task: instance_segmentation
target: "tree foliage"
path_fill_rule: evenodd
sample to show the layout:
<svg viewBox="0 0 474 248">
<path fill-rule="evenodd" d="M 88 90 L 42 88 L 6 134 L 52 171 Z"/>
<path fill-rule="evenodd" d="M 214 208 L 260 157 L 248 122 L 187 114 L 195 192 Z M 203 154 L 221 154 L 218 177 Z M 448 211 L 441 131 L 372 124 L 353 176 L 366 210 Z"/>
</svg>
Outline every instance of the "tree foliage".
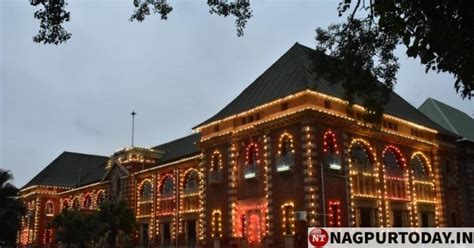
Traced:
<svg viewBox="0 0 474 248">
<path fill-rule="evenodd" d="M 9 244 L 14 245 L 16 241 L 16 234 L 20 227 L 20 217 L 25 214 L 25 209 L 21 201 L 17 200 L 17 195 L 19 191 L 15 186 L 10 183 L 13 178 L 12 174 L 8 170 L 0 169 L 0 226 L 2 230 L 0 233 L 0 241 L 5 241 Z"/>
<path fill-rule="evenodd" d="M 93 234 L 94 227 L 92 223 L 93 216 L 84 214 L 76 209 L 64 209 L 60 214 L 56 215 L 52 221 L 52 227 L 56 229 L 56 237 L 57 241 L 65 244 L 70 245 L 74 244 L 80 247 L 84 247 L 87 242 L 89 242 Z"/>
<path fill-rule="evenodd" d="M 474 92 L 474 7 L 468 0 L 457 0 L 453 1 L 433 0 L 388 1 L 382 0 L 343 0 L 338 7 L 339 17 L 350 11 L 345 23 L 337 25 L 332 25 L 325 29 L 317 28 L 316 33 L 317 49 L 339 59 L 330 66 L 324 66 L 329 59 L 322 58 L 322 62 L 315 61 L 317 67 L 325 68 L 325 76 L 337 83 L 341 82 L 346 90 L 346 100 L 352 103 L 355 98 L 359 98 L 372 116 L 380 118 L 383 111 L 383 106 L 388 100 L 389 94 L 396 82 L 396 75 L 398 68 L 394 51 L 398 44 L 405 46 L 407 57 L 420 58 L 421 63 L 426 66 L 426 72 L 433 70 L 439 72 L 448 72 L 455 76 L 454 87 L 461 97 L 471 99 Z M 362 76 L 356 73 L 360 68 Z"/>
<path fill-rule="evenodd" d="M 130 237 L 134 232 L 136 225 L 135 217 L 131 209 L 129 209 L 124 201 L 114 202 L 107 201 L 100 205 L 99 210 L 94 212 L 82 212 L 76 209 L 65 209 L 52 220 L 52 227 L 56 229 L 56 239 L 60 242 L 69 245 L 76 245 L 80 247 L 93 243 L 97 244 L 101 247 L 109 246 L 110 247 L 117 247 L 117 237 Z M 131 238 L 124 238 L 129 240 Z"/>
</svg>

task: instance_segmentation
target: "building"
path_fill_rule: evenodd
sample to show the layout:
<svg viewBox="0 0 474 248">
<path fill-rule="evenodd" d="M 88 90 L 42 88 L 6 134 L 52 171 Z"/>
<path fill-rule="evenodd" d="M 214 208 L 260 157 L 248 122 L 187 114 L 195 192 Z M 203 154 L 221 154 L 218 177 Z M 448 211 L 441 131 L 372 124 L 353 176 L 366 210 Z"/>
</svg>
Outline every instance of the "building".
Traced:
<svg viewBox="0 0 474 248">
<path fill-rule="evenodd" d="M 237 97 L 213 117 L 194 127 L 195 134 L 151 148 L 127 147 L 107 157 L 66 152 L 62 154 L 21 189 L 21 196 L 28 208 L 28 213 L 22 220 L 23 226 L 18 237 L 20 244 L 48 244 L 53 241 L 54 231 L 47 228 L 48 221 L 63 208 L 73 207 L 92 212 L 105 199 L 125 199 L 136 213 L 140 227 L 134 240 L 136 244 L 172 245 L 177 241 L 180 245 L 214 247 L 305 247 L 307 226 L 430 226 L 465 225 L 468 206 L 463 201 L 462 187 L 449 187 L 448 183 L 455 183 L 458 176 L 458 160 L 445 160 L 458 154 L 457 142 L 461 137 L 433 121 L 393 92 L 380 128 L 361 121 L 365 109 L 357 104 L 350 106 L 342 99 L 343 89 L 316 77 L 308 71 L 313 50 L 297 43 L 280 58 Z"/>
<path fill-rule="evenodd" d="M 429 97 L 418 109 L 435 122 L 447 130 L 462 137 L 456 141 L 456 152 L 450 156 L 443 157 L 448 181 L 446 182 L 447 190 L 457 190 L 461 187 L 462 197 L 460 200 L 464 206 L 462 216 L 466 219 L 462 222 L 466 226 L 474 226 L 474 212 L 471 210 L 474 209 L 474 119 L 465 113 L 446 104 Z M 451 174 L 449 165 L 454 162 L 459 170 L 458 176 Z M 456 215 L 456 209 L 452 209 L 449 214 Z M 451 226 L 456 226 L 460 224 L 453 222 L 448 224 Z M 455 221 L 455 218 L 450 219 Z"/>
</svg>

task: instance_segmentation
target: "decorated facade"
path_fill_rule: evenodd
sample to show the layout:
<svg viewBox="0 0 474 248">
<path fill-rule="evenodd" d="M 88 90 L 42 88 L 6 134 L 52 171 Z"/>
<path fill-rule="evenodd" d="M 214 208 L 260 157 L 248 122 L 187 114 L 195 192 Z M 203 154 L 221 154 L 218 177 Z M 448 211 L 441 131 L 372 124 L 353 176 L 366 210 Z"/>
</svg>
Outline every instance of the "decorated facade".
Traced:
<svg viewBox="0 0 474 248">
<path fill-rule="evenodd" d="M 456 157 L 473 157 L 473 149 L 459 150 L 455 141 L 460 137 L 438 125 L 393 92 L 380 127 L 362 121 L 365 109 L 357 104 L 350 106 L 343 100 L 341 87 L 319 79 L 309 72 L 311 49 L 296 44 L 235 99 L 217 114 L 194 128 L 194 134 L 153 148 L 127 147 L 107 157 L 65 152 L 22 188 L 21 197 L 28 208 L 18 235 L 19 244 L 37 244 L 43 247 L 54 244 L 54 231 L 47 226 L 52 218 L 64 208 L 75 208 L 85 211 L 96 211 L 100 203 L 106 200 L 124 199 L 135 212 L 139 225 L 133 242 L 137 245 L 172 246 L 177 245 L 213 247 L 305 247 L 307 226 L 414 227 L 462 226 L 472 222 L 466 212 L 465 188 L 460 186 L 457 179 L 463 172 Z"/>
</svg>

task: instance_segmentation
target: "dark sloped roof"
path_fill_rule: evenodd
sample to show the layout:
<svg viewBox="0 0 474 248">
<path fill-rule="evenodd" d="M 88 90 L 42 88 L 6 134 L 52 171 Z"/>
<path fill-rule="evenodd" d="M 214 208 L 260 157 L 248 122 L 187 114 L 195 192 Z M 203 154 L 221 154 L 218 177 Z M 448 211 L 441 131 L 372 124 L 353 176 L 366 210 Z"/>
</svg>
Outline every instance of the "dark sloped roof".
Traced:
<svg viewBox="0 0 474 248">
<path fill-rule="evenodd" d="M 296 42 L 291 48 L 230 103 L 215 115 L 197 126 L 201 126 L 251 109 L 258 106 L 308 89 L 323 93 L 334 97 L 343 98 L 344 90 L 339 84 L 332 84 L 322 79 L 316 79 L 309 70 L 311 66 L 311 56 L 316 51 Z M 385 107 L 385 112 L 391 115 L 423 125 L 435 129 L 442 130 L 444 129 L 435 123 L 398 95 L 394 91 L 391 95 L 390 101 Z"/>
<path fill-rule="evenodd" d="M 160 161 L 161 164 L 166 163 L 186 157 L 198 154 L 199 152 L 198 148 L 196 144 L 200 139 L 201 135 L 199 133 L 195 133 L 190 135 L 153 147 L 153 149 L 157 149 L 165 152 L 163 157 Z"/>
<path fill-rule="evenodd" d="M 96 155 L 83 154 L 70 152 L 64 152 L 47 166 L 23 187 L 24 188 L 36 185 L 46 185 L 68 187 L 75 187 L 99 181 L 105 173 L 105 168 L 108 157 Z"/>
<path fill-rule="evenodd" d="M 474 119 L 465 113 L 457 109 L 446 104 L 436 100 L 432 98 L 428 98 L 418 109 L 431 119 L 446 129 L 467 139 L 474 142 Z"/>
</svg>

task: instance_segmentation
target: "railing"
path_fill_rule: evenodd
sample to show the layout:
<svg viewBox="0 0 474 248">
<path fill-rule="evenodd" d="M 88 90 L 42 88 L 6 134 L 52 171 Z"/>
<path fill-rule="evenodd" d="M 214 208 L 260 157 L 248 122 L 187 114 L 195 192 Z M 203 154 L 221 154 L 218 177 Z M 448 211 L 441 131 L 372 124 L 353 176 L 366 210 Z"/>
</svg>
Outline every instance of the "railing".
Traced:
<svg viewBox="0 0 474 248">
<path fill-rule="evenodd" d="M 222 182 L 222 170 L 218 169 L 219 170 L 214 170 L 209 172 L 209 183 L 213 184 L 217 184 Z"/>
<path fill-rule="evenodd" d="M 279 156 L 277 157 L 276 166 L 276 170 L 279 172 L 287 171 L 291 170 L 294 166 L 294 158 L 293 154 L 290 153 L 283 156 Z"/>
<path fill-rule="evenodd" d="M 255 178 L 258 176 L 258 165 L 255 163 L 251 164 L 249 164 L 245 165 L 243 170 L 244 174 L 244 178 L 246 179 L 250 179 Z"/>
</svg>

